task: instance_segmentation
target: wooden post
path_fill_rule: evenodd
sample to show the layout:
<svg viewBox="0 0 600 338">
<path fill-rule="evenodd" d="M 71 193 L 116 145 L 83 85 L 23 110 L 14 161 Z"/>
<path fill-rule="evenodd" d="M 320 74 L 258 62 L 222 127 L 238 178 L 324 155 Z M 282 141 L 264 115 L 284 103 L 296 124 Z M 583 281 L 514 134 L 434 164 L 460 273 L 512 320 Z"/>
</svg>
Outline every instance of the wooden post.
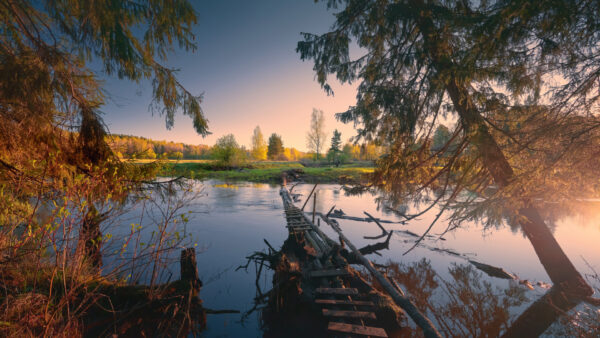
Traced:
<svg viewBox="0 0 600 338">
<path fill-rule="evenodd" d="M 310 199 L 310 198 L 315 190 L 318 184 L 318 182 L 312 189 L 307 198 L 305 202 L 300 210 L 302 210 L 303 211 L 306 205 Z"/>
<path fill-rule="evenodd" d="M 181 273 L 180 280 L 183 281 L 189 281 L 193 289 L 198 293 L 202 284 L 201 280 L 199 279 L 197 267 L 195 248 L 186 248 L 181 251 L 180 264 Z"/>
<path fill-rule="evenodd" d="M 313 198 L 313 205 L 312 220 L 313 225 L 315 222 L 316 203 L 317 199 L 317 194 L 315 191 Z"/>
</svg>

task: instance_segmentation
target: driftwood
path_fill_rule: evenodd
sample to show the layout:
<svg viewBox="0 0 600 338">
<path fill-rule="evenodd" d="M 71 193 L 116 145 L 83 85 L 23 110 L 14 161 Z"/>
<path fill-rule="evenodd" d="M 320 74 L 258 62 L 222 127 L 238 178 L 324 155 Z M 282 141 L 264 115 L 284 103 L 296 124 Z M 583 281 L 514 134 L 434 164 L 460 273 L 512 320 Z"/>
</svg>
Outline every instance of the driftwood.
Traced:
<svg viewBox="0 0 600 338">
<path fill-rule="evenodd" d="M 365 211 L 364 210 L 364 214 L 368 216 L 371 220 L 375 222 L 378 227 L 382 230 L 382 234 L 374 237 L 364 236 L 365 239 L 378 239 L 383 237 L 387 235 L 388 233 L 386 229 L 380 224 L 380 222 L 371 215 Z M 388 240 L 389 242 L 389 238 L 388 236 Z"/>
<path fill-rule="evenodd" d="M 351 220 L 355 221 L 368 222 L 373 222 L 373 220 L 376 220 L 381 223 L 396 224 L 405 224 L 405 221 L 394 221 L 379 219 L 371 217 L 363 218 L 364 217 L 348 216 L 340 209 L 336 210 L 332 211 L 334 212 L 330 212 L 329 218 L 333 218 Z"/>
<path fill-rule="evenodd" d="M 376 253 L 377 251 L 385 249 L 389 249 L 389 242 L 391 237 L 394 231 L 390 231 L 387 236 L 388 236 L 386 240 L 383 242 L 378 243 L 374 244 L 370 244 L 358 250 L 363 255 L 367 255 L 372 253 Z"/>
<path fill-rule="evenodd" d="M 392 286 L 388 279 L 383 276 L 373 265 L 370 261 L 363 256 L 359 251 L 348 239 L 342 232 L 340 228 L 336 224 L 332 222 L 322 214 L 319 214 L 324 221 L 331 226 L 334 231 L 337 232 L 340 237 L 347 245 L 360 261 L 380 284 L 392 298 L 396 304 L 406 311 L 406 312 L 423 331 L 425 337 L 441 337 L 441 335 L 430 320 L 418 309 L 410 299 L 404 296 L 397 291 L 395 286 Z"/>
<path fill-rule="evenodd" d="M 515 279 L 517 278 L 513 275 L 505 271 L 504 269 L 486 264 L 477 262 L 475 261 L 470 260 L 468 261 L 478 269 L 484 272 L 489 276 L 498 278 L 507 279 Z"/>
</svg>

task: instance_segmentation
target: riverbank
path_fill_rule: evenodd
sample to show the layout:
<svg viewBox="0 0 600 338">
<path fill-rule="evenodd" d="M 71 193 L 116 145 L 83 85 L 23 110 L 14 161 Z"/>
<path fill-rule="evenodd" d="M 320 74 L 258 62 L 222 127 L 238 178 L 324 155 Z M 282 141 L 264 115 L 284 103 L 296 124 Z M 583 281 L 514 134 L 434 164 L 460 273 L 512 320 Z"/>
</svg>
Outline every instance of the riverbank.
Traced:
<svg viewBox="0 0 600 338">
<path fill-rule="evenodd" d="M 298 175 L 301 180 L 310 183 L 354 183 L 367 181 L 367 175 L 373 172 L 375 166 L 370 162 L 355 162 L 341 165 L 337 167 L 333 165 L 321 166 L 307 166 L 299 162 L 252 162 L 236 167 L 225 167 L 211 161 L 176 161 L 171 162 L 166 162 L 163 169 L 160 173 L 161 176 L 182 176 L 199 180 L 214 179 L 229 181 L 244 181 L 265 183 L 280 182 L 282 173 L 292 171 Z"/>
</svg>

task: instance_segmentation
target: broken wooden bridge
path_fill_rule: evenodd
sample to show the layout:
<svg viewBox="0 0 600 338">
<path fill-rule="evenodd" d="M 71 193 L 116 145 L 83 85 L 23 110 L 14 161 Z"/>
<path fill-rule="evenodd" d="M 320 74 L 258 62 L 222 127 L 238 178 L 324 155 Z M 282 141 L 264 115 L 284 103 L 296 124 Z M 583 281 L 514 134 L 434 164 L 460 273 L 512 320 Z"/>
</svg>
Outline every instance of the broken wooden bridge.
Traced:
<svg viewBox="0 0 600 338">
<path fill-rule="evenodd" d="M 296 311 L 304 308 L 318 313 L 320 325 L 327 331 L 326 336 L 344 336 L 353 335 L 378 337 L 399 336 L 406 325 L 406 314 L 423 330 L 425 337 L 442 337 L 428 318 L 406 297 L 397 283 L 389 278 L 364 256 L 365 248 L 358 250 L 346 237 L 341 230 L 338 222 L 327 214 L 313 212 L 311 217 L 303 210 L 315 189 L 306 197 L 303 208 L 296 207 L 291 191 L 283 183 L 280 192 L 283 203 L 289 236 L 281 250 L 273 281 L 276 296 L 271 304 L 275 311 Z M 332 228 L 339 236 L 339 242 L 328 237 L 320 228 L 321 220 Z M 368 278 L 350 265 L 357 264 L 364 266 L 373 278 Z M 385 242 L 378 244 L 385 247 L 389 242 L 390 234 Z M 367 279 L 377 280 L 377 288 Z M 379 247 L 374 244 L 372 252 Z"/>
</svg>

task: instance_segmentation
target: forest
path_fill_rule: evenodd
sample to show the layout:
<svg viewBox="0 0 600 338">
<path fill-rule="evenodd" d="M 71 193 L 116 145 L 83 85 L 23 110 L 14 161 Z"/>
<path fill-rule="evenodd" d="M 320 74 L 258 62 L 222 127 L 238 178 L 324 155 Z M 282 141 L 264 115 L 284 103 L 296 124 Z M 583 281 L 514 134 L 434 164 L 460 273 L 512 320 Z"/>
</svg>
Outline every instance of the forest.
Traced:
<svg viewBox="0 0 600 338">
<path fill-rule="evenodd" d="M 335 336 L 424 337 L 598 337 L 600 333 L 600 153 L 600 2 L 593 0 L 486 1 L 396 0 L 329 0 L 292 3 L 197 3 L 186 0 L 170 1 L 0 0 L 0 337 L 204 336 L 327 337 Z M 158 126 L 138 122 L 141 115 L 171 132 L 170 139 L 154 140 Z M 287 106 L 293 96 L 278 95 L 273 88 L 290 90 L 300 108 Z M 197 143 L 183 142 L 182 120 Z M 130 107 L 115 104 L 121 94 Z M 240 86 L 249 92 L 235 96 Z"/>
</svg>

